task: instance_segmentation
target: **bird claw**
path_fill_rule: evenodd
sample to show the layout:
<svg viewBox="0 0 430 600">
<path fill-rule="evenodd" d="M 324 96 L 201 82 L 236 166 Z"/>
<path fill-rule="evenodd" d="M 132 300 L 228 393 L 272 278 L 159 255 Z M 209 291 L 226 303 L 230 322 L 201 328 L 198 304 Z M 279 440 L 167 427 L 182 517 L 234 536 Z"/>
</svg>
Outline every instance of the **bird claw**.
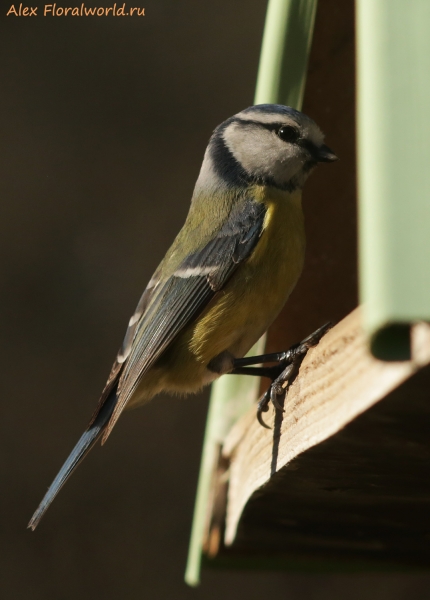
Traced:
<svg viewBox="0 0 430 600">
<path fill-rule="evenodd" d="M 283 406 L 279 402 L 278 398 L 284 398 L 286 391 L 282 385 L 288 380 L 292 365 L 288 365 L 272 383 L 268 389 L 259 400 L 257 408 L 257 419 L 260 424 L 267 429 L 271 429 L 271 427 L 264 422 L 262 413 L 269 411 L 269 403 L 271 402 L 275 409 L 283 412 L 284 410 Z"/>
<path fill-rule="evenodd" d="M 261 426 L 267 429 L 271 429 L 271 427 L 264 422 L 262 414 L 263 412 L 267 412 L 269 409 L 270 396 L 271 386 L 269 388 L 263 395 L 259 401 L 257 407 L 257 419 Z"/>
<path fill-rule="evenodd" d="M 283 406 L 279 403 L 277 398 L 279 397 L 283 397 L 285 394 L 281 387 L 281 389 L 273 383 L 270 387 L 270 399 L 272 403 L 272 404 L 277 410 L 284 411 Z"/>
<path fill-rule="evenodd" d="M 307 337 L 299 343 L 294 345 L 287 351 L 283 354 L 282 358 L 276 366 L 272 368 L 274 372 L 277 376 L 273 378 L 272 383 L 268 389 L 263 395 L 259 401 L 257 407 L 257 419 L 260 424 L 267 429 L 272 429 L 263 420 L 262 413 L 269 411 L 269 403 L 271 402 L 275 409 L 283 412 L 285 408 L 279 403 L 278 397 L 284 399 L 289 387 L 292 383 L 297 375 L 301 364 L 309 348 L 316 346 L 328 330 L 332 327 L 332 323 L 328 322 Z M 282 368 L 281 372 L 278 371 Z"/>
</svg>

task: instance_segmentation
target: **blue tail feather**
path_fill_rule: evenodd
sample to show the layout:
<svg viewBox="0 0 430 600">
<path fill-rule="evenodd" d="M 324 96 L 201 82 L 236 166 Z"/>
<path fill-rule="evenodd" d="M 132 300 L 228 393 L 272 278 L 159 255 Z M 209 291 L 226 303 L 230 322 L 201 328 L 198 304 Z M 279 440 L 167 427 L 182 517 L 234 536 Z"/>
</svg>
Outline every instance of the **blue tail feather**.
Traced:
<svg viewBox="0 0 430 600">
<path fill-rule="evenodd" d="M 104 430 L 112 414 L 117 401 L 116 390 L 113 390 L 101 408 L 94 422 L 83 434 L 64 464 L 46 493 L 42 501 L 29 522 L 28 527 L 34 530 L 37 526 L 42 517 L 61 488 L 75 469 L 94 445 Z"/>
</svg>

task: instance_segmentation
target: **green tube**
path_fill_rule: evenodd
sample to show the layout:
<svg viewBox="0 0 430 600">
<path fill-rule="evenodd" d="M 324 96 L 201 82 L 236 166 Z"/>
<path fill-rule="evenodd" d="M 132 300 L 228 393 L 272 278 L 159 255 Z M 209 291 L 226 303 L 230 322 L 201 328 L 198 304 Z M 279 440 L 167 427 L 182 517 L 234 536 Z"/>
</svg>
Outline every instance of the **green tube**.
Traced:
<svg viewBox="0 0 430 600">
<path fill-rule="evenodd" d="M 376 357 L 385 360 L 402 360 L 410 358 L 410 325 L 417 320 L 430 320 L 430 117 L 430 2 L 426 0 L 356 0 L 357 36 L 358 179 L 359 197 L 359 240 L 360 300 L 363 305 L 365 331 L 369 334 L 371 350 Z"/>
</svg>

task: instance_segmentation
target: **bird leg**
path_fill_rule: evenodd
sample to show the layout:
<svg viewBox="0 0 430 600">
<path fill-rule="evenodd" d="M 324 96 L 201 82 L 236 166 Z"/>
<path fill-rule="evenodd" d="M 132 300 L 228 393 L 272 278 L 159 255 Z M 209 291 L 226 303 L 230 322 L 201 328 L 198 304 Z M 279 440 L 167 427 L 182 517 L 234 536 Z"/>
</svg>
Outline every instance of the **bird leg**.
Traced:
<svg viewBox="0 0 430 600">
<path fill-rule="evenodd" d="M 268 411 L 270 400 L 277 411 L 283 409 L 278 400 L 278 397 L 284 397 L 289 387 L 297 376 L 301 364 L 309 348 L 316 346 L 324 335 L 333 325 L 329 322 L 318 329 L 299 343 L 294 344 L 287 351 L 251 357 L 245 357 L 241 359 L 235 359 L 233 365 L 233 369 L 230 374 L 252 375 L 271 378 L 272 383 L 268 389 L 260 399 L 257 406 L 257 418 L 262 427 L 271 428 L 263 422 L 262 413 Z M 261 364 L 267 362 L 277 362 L 277 364 L 271 367 L 253 367 L 249 365 Z"/>
</svg>

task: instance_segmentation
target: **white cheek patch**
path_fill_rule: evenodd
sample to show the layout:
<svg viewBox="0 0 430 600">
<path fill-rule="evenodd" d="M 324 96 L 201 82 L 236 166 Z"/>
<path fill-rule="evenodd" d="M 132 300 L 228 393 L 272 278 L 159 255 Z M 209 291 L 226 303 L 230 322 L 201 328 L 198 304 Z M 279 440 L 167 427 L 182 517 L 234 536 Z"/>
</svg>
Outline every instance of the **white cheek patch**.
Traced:
<svg viewBox="0 0 430 600">
<path fill-rule="evenodd" d="M 224 132 L 223 137 L 228 148 L 236 159 L 248 173 L 257 174 L 267 170 L 273 164 L 273 160 L 276 160 L 278 153 L 274 147 L 274 137 L 271 132 L 262 128 L 257 125 L 250 124 L 245 126 L 241 123 L 233 122 Z"/>
<path fill-rule="evenodd" d="M 223 136 L 227 147 L 248 174 L 259 177 L 271 177 L 278 183 L 287 183 L 303 165 L 303 159 L 299 150 L 295 145 L 282 142 L 274 132 L 257 125 L 234 122 L 224 130 Z"/>
</svg>

